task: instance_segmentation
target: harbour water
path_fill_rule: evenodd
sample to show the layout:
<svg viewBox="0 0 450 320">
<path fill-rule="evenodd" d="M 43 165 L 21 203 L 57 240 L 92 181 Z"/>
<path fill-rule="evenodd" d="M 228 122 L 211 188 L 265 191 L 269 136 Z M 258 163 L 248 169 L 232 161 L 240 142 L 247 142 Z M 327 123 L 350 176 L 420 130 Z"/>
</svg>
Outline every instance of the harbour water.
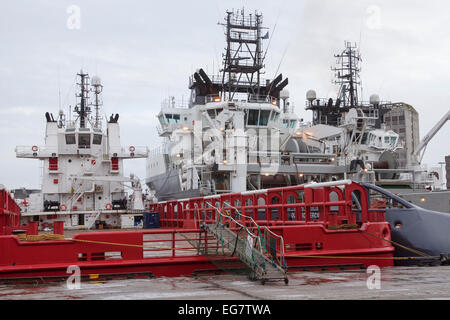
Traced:
<svg viewBox="0 0 450 320">
<path fill-rule="evenodd" d="M 372 276 L 365 270 L 360 270 L 324 272 L 297 272 L 289 274 L 289 285 L 279 282 L 266 283 L 263 287 L 260 282 L 251 281 L 244 275 L 208 275 L 192 277 L 131 279 L 101 281 L 97 280 L 87 281 L 81 281 L 79 289 L 69 289 L 65 281 L 53 283 L 7 284 L 0 285 L 0 300 L 188 300 L 192 301 L 211 300 L 319 300 L 407 300 L 416 299 L 420 300 L 429 299 L 433 300 L 450 299 L 450 289 L 446 280 L 450 277 L 450 266 L 430 267 L 394 267 L 381 269 L 379 286 L 370 286 L 374 283 L 368 278 Z"/>
</svg>

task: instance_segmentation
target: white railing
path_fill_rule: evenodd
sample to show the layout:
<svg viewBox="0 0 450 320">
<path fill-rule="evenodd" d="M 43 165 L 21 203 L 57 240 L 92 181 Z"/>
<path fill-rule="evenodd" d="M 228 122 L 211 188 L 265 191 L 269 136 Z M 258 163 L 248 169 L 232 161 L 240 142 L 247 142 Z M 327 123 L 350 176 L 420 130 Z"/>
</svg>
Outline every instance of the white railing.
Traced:
<svg viewBox="0 0 450 320">
<path fill-rule="evenodd" d="M 58 150 L 57 147 L 46 147 L 38 146 L 34 145 L 36 146 L 18 146 L 15 148 L 16 156 L 19 157 L 50 157 L 54 154 L 57 154 Z"/>
</svg>

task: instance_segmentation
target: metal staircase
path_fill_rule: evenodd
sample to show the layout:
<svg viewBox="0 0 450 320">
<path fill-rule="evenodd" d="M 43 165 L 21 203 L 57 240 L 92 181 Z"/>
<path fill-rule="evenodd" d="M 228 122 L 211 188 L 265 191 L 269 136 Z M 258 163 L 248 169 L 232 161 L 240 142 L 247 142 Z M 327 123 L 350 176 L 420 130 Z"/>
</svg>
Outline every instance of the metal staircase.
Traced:
<svg viewBox="0 0 450 320">
<path fill-rule="evenodd" d="M 215 264 L 221 268 L 226 269 L 223 265 L 218 265 L 226 261 L 225 257 L 236 256 L 243 265 L 249 274 L 250 279 L 255 280 L 261 280 L 262 284 L 268 281 L 275 281 L 284 280 L 288 285 L 287 268 L 284 256 L 284 245 L 283 238 L 269 230 L 267 227 L 262 228 L 250 217 L 243 215 L 234 207 L 229 207 L 229 209 L 234 209 L 234 218 L 230 212 L 232 210 L 225 210 L 217 208 L 206 202 L 216 213 L 214 218 L 207 216 L 207 209 L 201 214 L 198 207 L 196 217 L 201 231 L 205 231 L 205 237 L 199 237 L 196 247 L 200 253 L 208 257 Z"/>
</svg>

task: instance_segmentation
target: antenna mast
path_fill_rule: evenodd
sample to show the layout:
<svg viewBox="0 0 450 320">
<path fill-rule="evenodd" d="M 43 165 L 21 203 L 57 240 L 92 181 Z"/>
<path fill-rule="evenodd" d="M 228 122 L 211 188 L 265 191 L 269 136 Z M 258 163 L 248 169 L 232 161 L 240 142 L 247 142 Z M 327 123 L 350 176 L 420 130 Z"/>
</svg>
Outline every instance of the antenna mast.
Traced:
<svg viewBox="0 0 450 320">
<path fill-rule="evenodd" d="M 94 88 L 90 90 L 95 94 L 95 100 L 93 104 L 92 104 L 95 108 L 94 128 L 100 128 L 101 126 L 100 108 L 103 104 L 100 95 L 103 89 L 103 85 L 101 84 L 101 80 L 98 76 L 94 76 L 91 81 L 91 85 Z"/>
<path fill-rule="evenodd" d="M 81 70 L 80 73 L 77 74 L 81 79 L 80 83 L 76 83 L 78 84 L 80 88 L 80 93 L 76 95 L 78 96 L 76 97 L 80 98 L 80 101 L 73 110 L 79 115 L 80 123 L 80 128 L 85 128 L 86 126 L 86 119 L 88 115 L 89 115 L 91 111 L 89 106 L 88 105 L 88 98 L 89 100 L 88 92 L 89 94 L 88 83 L 89 75 Z"/>
<path fill-rule="evenodd" d="M 345 107 L 352 108 L 358 106 L 358 86 L 361 85 L 360 77 L 359 73 L 361 70 L 359 66 L 361 59 L 359 51 L 355 44 L 354 46 L 349 42 L 345 42 L 345 50 L 340 54 L 334 56 L 337 58 L 337 67 L 331 69 L 335 72 L 336 81 L 335 79 L 334 84 L 339 84 L 340 86 L 338 97 L 343 105 Z"/>
<path fill-rule="evenodd" d="M 223 97 L 228 93 L 228 98 L 232 100 L 236 92 L 245 92 L 255 95 L 260 95 L 260 91 L 261 69 L 263 68 L 262 41 L 261 31 L 262 29 L 262 14 L 257 13 L 246 15 L 243 9 L 235 11 L 227 11 L 226 24 L 222 24 L 227 28 L 225 32 L 227 45 L 224 57 L 224 64 L 222 78 Z"/>
</svg>

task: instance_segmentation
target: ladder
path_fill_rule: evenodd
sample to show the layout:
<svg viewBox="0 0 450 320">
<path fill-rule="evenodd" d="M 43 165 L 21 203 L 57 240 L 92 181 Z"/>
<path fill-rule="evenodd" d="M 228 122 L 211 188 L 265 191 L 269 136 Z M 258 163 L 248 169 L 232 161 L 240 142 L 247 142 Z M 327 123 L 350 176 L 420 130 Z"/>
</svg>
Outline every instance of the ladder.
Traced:
<svg viewBox="0 0 450 320">
<path fill-rule="evenodd" d="M 206 211 L 202 216 L 198 207 L 196 218 L 198 221 L 200 229 L 206 231 L 205 240 L 209 234 L 218 242 L 210 241 L 207 243 L 199 241 L 197 247 L 199 252 L 207 256 L 212 251 L 208 249 L 211 245 L 215 245 L 216 255 L 230 253 L 238 258 L 250 271 L 250 279 L 255 280 L 260 280 L 263 285 L 269 281 L 277 281 L 284 280 L 285 284 L 288 284 L 287 269 L 284 256 L 284 243 L 282 237 L 272 232 L 269 228 L 265 227 L 261 228 L 251 217 L 243 215 L 235 208 L 231 206 L 228 208 L 233 208 L 235 212 L 234 217 L 228 211 L 212 206 L 209 202 L 204 202 L 214 208 L 217 214 L 214 220 L 207 216 Z M 252 227 L 247 227 L 240 219 L 244 218 Z"/>
</svg>

